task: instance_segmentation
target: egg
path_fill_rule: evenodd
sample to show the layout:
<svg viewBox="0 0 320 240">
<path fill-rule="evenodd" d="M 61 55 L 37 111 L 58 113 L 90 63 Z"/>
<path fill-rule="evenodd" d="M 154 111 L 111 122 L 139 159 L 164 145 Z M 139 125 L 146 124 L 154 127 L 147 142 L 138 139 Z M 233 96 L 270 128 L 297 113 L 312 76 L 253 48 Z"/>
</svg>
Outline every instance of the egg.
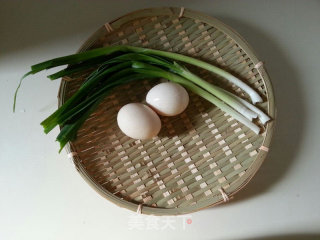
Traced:
<svg viewBox="0 0 320 240">
<path fill-rule="evenodd" d="M 117 117 L 117 122 L 120 129 L 124 134 L 132 138 L 137 139 L 141 139 L 141 140 L 153 138 L 153 137 L 157 136 L 161 128 L 161 122 L 159 117 L 151 108 L 146 105 L 139 103 L 131 103 L 122 107 L 119 111 Z"/>
<path fill-rule="evenodd" d="M 161 83 L 151 88 L 146 97 L 146 101 L 159 115 L 166 116 L 174 116 L 179 114 L 183 112 L 186 108 L 189 102 L 189 96 L 186 90 L 180 85 L 175 83 L 169 82 L 164 82 L 166 83 Z"/>
</svg>

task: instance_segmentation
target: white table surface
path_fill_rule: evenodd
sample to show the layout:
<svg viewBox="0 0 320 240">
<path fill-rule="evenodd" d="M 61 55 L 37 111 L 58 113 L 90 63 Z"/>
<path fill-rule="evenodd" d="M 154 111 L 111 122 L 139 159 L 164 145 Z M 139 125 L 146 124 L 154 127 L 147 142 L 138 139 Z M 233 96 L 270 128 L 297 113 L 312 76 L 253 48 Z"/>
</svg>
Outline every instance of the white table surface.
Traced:
<svg viewBox="0 0 320 240">
<path fill-rule="evenodd" d="M 320 142 L 320 82 L 319 78 L 320 58 L 320 1 L 257 1 L 253 0 L 237 1 L 152 1 L 148 0 L 88 1 L 67 0 L 63 1 L 6 1 L 0 0 L 0 107 L 1 111 L 0 124 L 1 128 L 0 147 L 0 239 L 80 239 L 108 239 L 115 237 L 122 239 L 278 239 L 320 239 Z M 253 46 L 261 60 L 265 62 L 274 87 L 278 112 L 277 126 L 270 154 L 254 179 L 230 203 L 188 215 L 193 221 L 184 227 L 181 218 L 157 218 L 159 225 L 151 226 L 151 219 L 138 219 L 130 211 L 117 207 L 96 193 L 78 174 L 64 152 L 58 155 L 58 145 L 55 141 L 58 129 L 46 136 L 38 123 L 56 109 L 59 81 L 51 82 L 45 78 L 44 72 L 26 79 L 19 94 L 16 113 L 12 114 L 12 99 L 19 78 L 34 64 L 47 59 L 75 52 L 87 37 L 104 23 L 133 10 L 149 6 L 182 6 L 201 11 L 218 18 L 235 29 Z M 139 224 L 148 225 L 150 229 L 137 229 Z"/>
</svg>

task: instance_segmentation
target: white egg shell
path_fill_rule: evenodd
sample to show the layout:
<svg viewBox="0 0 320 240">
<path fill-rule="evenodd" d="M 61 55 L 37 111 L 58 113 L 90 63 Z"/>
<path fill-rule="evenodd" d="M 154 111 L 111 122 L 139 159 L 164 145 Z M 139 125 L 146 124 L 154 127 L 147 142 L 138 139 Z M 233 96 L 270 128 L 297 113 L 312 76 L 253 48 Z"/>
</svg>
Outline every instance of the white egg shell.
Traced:
<svg viewBox="0 0 320 240">
<path fill-rule="evenodd" d="M 186 90 L 180 85 L 175 83 L 169 82 L 164 82 L 166 83 L 161 83 L 151 88 L 146 97 L 146 101 L 159 115 L 166 116 L 174 116 L 179 114 L 185 110 L 189 102 L 189 96 Z"/>
<path fill-rule="evenodd" d="M 117 122 L 119 127 L 124 134 L 132 138 L 137 139 L 149 139 L 156 136 L 159 132 L 161 128 L 161 122 L 159 116 L 149 107 L 143 104 L 139 103 L 131 103 L 122 107 L 119 111 L 117 117 Z"/>
</svg>

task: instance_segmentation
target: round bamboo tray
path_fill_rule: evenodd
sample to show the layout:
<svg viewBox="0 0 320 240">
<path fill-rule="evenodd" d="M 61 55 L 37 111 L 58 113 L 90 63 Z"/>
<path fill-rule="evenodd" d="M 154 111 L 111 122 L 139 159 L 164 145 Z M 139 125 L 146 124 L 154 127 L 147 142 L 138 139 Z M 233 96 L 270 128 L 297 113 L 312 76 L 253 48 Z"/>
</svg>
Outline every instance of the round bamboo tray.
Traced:
<svg viewBox="0 0 320 240">
<path fill-rule="evenodd" d="M 273 90 L 268 76 L 262 64 L 245 41 L 233 30 L 216 19 L 197 12 L 182 8 L 154 8 L 136 11 L 121 17 L 104 25 L 87 40 L 79 51 L 110 45 L 133 45 L 175 52 L 196 57 L 221 67 L 237 76 L 258 91 L 265 101 L 257 106 L 264 110 L 273 120 L 261 127 L 262 133 L 257 135 L 210 103 L 190 92 L 190 104 L 185 112 L 175 117 L 161 117 L 163 128 L 158 137 L 147 141 L 134 140 L 124 135 L 117 126 L 116 115 L 121 106 L 131 102 L 144 102 L 148 90 L 156 83 L 149 81 L 134 83 L 117 88 L 98 108 L 84 124 L 79 131 L 77 139 L 67 146 L 67 150 L 80 174 L 97 192 L 119 206 L 145 214 L 164 215 L 185 214 L 228 201 L 236 193 L 248 183 L 260 167 L 268 152 L 273 130 L 275 114 Z M 59 94 L 59 106 L 78 89 L 85 77 L 84 75 L 80 77 L 62 78 Z M 195 72 L 207 80 L 225 88 L 244 98 L 248 99 L 247 95 L 239 89 L 225 80 L 201 69 L 190 68 Z"/>
</svg>

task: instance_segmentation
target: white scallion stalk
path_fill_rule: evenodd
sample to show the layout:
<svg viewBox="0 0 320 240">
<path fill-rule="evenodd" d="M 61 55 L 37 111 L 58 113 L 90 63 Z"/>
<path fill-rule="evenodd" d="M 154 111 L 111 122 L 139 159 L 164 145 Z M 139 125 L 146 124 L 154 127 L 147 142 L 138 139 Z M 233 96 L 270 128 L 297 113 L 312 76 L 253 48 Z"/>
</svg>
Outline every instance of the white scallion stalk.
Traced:
<svg viewBox="0 0 320 240">
<path fill-rule="evenodd" d="M 226 104 L 217 98 L 215 97 L 210 93 L 198 87 L 194 84 L 188 81 L 182 81 L 184 82 L 175 81 L 178 83 L 182 85 L 191 91 L 197 94 L 212 103 L 218 107 L 223 111 L 229 114 L 229 115 L 237 120 L 242 123 L 250 129 L 256 134 L 260 134 L 260 128 L 242 115 Z"/>
<path fill-rule="evenodd" d="M 249 120 L 252 121 L 253 119 L 258 117 L 257 113 L 254 112 L 247 108 L 244 104 L 228 94 L 220 88 L 204 80 L 196 75 L 192 73 L 187 70 L 183 70 L 181 74 L 184 77 L 203 88 L 207 91 L 211 93 L 233 108 L 244 116 Z"/>
<path fill-rule="evenodd" d="M 220 90 L 233 97 L 244 105 L 251 110 L 257 114 L 259 119 L 263 125 L 264 124 L 267 123 L 271 118 L 258 108 L 252 104 L 241 98 L 223 89 L 218 87 Z"/>
</svg>

